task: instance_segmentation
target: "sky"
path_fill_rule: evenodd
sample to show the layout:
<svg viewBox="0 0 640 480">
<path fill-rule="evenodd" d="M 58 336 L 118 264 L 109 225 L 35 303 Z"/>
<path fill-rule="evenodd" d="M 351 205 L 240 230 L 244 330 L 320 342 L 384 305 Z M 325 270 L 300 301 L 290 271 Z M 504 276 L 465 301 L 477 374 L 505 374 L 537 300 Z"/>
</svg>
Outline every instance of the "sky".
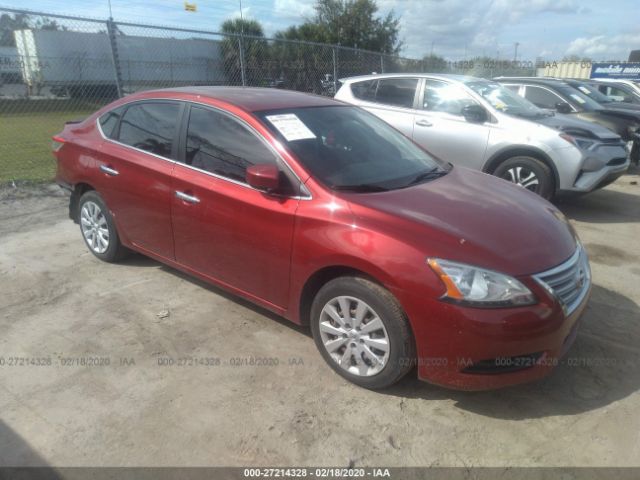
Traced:
<svg viewBox="0 0 640 480">
<path fill-rule="evenodd" d="M 519 60 L 560 60 L 567 55 L 576 55 L 597 60 L 626 60 L 631 49 L 640 49 L 640 0 L 490 0 L 378 0 L 381 15 L 393 11 L 400 19 L 400 35 L 404 43 L 402 55 L 418 59 L 432 52 L 451 60 L 461 60 L 479 55 L 513 60 L 517 41 Z M 240 1 L 244 17 L 259 20 L 268 36 L 291 25 L 302 23 L 313 15 L 314 0 L 188 0 L 197 5 L 197 12 L 184 11 L 184 0 L 111 0 L 111 10 L 115 20 L 216 30 L 224 20 L 240 16 Z M 53 13 L 62 13 L 101 18 L 109 17 L 109 0 L 28 0 L 19 2 L 0 0 L 0 7 L 16 7 Z"/>
</svg>

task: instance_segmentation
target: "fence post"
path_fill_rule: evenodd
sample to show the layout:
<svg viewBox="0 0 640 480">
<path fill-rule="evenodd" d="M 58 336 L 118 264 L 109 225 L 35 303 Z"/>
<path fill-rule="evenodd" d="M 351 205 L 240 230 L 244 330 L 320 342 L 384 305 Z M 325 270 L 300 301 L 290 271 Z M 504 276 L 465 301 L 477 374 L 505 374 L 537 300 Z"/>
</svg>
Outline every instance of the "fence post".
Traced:
<svg viewBox="0 0 640 480">
<path fill-rule="evenodd" d="M 242 39 L 241 35 L 238 39 L 239 56 L 240 62 L 241 76 L 242 86 L 246 86 L 245 66 L 244 57 L 244 51 Z"/>
<path fill-rule="evenodd" d="M 385 73 L 384 70 L 384 58 L 383 54 L 380 54 L 380 65 L 381 73 Z"/>
<path fill-rule="evenodd" d="M 332 50 L 333 72 L 333 74 L 334 94 L 337 93 L 337 83 L 338 79 L 337 78 L 338 74 L 337 57 L 337 49 L 335 46 Z"/>
<path fill-rule="evenodd" d="M 112 59 L 117 92 L 118 97 L 120 98 L 123 96 L 122 91 L 122 77 L 118 52 L 117 46 L 116 31 L 115 25 L 112 16 L 106 21 L 107 30 L 109 38 Z"/>
</svg>

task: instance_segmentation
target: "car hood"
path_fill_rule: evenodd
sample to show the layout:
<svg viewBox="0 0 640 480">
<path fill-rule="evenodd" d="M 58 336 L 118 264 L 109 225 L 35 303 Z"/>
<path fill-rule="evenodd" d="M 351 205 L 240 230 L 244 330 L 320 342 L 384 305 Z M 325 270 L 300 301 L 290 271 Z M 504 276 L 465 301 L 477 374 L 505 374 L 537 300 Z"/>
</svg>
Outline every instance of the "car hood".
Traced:
<svg viewBox="0 0 640 480">
<path fill-rule="evenodd" d="M 636 110 L 618 107 L 613 107 L 608 104 L 606 104 L 603 109 L 599 111 L 607 115 L 618 118 L 622 120 L 636 122 L 640 122 L 640 111 Z"/>
<path fill-rule="evenodd" d="M 577 137 L 589 138 L 609 141 L 613 140 L 620 139 L 619 135 L 605 127 L 595 123 L 561 114 L 554 115 L 535 119 L 536 122 Z"/>
<path fill-rule="evenodd" d="M 425 255 L 458 261 L 514 275 L 526 275 L 547 270 L 563 262 L 575 252 L 577 239 L 574 231 L 562 213 L 550 203 L 534 194 L 504 180 L 476 171 L 456 166 L 446 176 L 411 187 L 387 192 L 362 194 L 350 193 L 343 196 L 349 203 L 359 225 L 379 231 L 413 246 Z"/>
</svg>

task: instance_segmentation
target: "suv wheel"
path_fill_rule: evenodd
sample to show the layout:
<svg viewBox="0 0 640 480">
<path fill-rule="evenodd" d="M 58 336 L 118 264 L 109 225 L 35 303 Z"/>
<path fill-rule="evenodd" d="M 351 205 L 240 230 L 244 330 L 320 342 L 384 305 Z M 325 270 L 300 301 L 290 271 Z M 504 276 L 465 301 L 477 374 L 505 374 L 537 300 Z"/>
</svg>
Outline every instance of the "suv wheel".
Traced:
<svg viewBox="0 0 640 480">
<path fill-rule="evenodd" d="M 329 282 L 321 288 L 314 300 L 311 310 L 311 327 L 316 345 L 326 362 L 340 375 L 350 381 L 365 388 L 378 389 L 392 385 L 399 380 L 410 370 L 414 363 L 414 342 L 407 319 L 398 303 L 390 292 L 372 281 L 359 277 L 340 277 Z"/>
<path fill-rule="evenodd" d="M 508 159 L 503 162 L 497 167 L 493 173 L 494 175 L 512 182 L 535 193 L 548 200 L 552 198 L 554 194 L 554 182 L 551 170 L 546 164 L 536 158 L 525 156 L 516 156 Z"/>
<path fill-rule="evenodd" d="M 112 217 L 101 196 L 95 191 L 91 190 L 83 194 L 78 203 L 78 217 L 81 231 L 84 241 L 91 252 L 98 258 L 106 262 L 114 262 L 123 258 L 126 254 L 127 250 L 120 242 L 118 234 Z"/>
</svg>

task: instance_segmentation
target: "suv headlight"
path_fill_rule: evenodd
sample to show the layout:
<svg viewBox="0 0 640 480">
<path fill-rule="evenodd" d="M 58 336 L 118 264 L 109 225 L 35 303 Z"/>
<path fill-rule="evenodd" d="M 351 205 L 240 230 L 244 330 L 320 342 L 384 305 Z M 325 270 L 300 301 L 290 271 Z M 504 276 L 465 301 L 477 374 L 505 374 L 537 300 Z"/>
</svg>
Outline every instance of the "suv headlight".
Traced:
<svg viewBox="0 0 640 480">
<path fill-rule="evenodd" d="M 506 307 L 530 305 L 537 301 L 533 293 L 519 281 L 511 276 L 461 263 L 435 258 L 428 258 L 427 263 L 439 277 L 447 289 L 445 297 L 451 301 L 469 306 L 489 308 L 494 307 Z"/>
</svg>

